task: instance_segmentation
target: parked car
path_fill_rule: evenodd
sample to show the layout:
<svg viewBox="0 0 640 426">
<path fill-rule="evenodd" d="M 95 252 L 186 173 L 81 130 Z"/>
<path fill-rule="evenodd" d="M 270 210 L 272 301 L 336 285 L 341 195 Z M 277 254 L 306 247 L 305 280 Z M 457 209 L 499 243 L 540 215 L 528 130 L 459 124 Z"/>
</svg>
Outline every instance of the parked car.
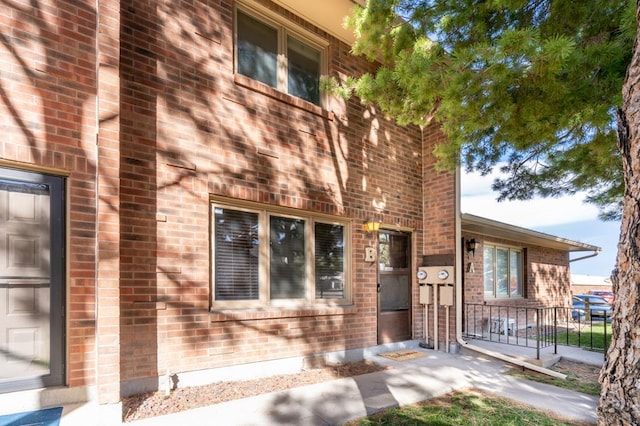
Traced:
<svg viewBox="0 0 640 426">
<path fill-rule="evenodd" d="M 591 295 L 597 296 L 602 298 L 606 300 L 610 305 L 613 304 L 614 296 L 613 292 L 611 291 L 597 290 L 593 290 L 588 293 Z"/>
<path fill-rule="evenodd" d="M 611 305 L 604 299 L 598 296 L 581 294 L 582 295 L 574 295 L 572 303 L 572 316 L 574 320 L 584 320 L 586 317 L 586 303 L 589 303 L 589 310 L 592 318 L 605 319 L 610 318 L 612 313 Z"/>
</svg>

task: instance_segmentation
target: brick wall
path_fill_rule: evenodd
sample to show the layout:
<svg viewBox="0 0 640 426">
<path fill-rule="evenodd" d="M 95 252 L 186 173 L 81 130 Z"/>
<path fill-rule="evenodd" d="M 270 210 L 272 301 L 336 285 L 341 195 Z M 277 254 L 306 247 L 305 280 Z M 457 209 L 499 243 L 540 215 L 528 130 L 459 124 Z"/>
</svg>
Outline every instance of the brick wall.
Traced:
<svg viewBox="0 0 640 426">
<path fill-rule="evenodd" d="M 445 137 L 437 125 L 431 125 L 424 130 L 424 136 L 423 156 L 424 160 L 422 176 L 423 180 L 424 213 L 423 220 L 424 238 L 418 243 L 418 252 L 421 266 L 423 257 L 430 256 L 449 260 L 443 260 L 444 266 L 454 266 L 454 255 L 456 251 L 455 226 L 456 218 L 455 194 L 456 190 L 453 173 L 436 170 L 436 158 L 432 155 L 436 144 L 447 142 Z M 447 338 L 446 333 L 446 323 L 449 322 L 449 343 L 456 343 L 455 329 L 456 319 L 456 299 L 461 296 L 454 293 L 454 304 L 449 310 L 449 318 L 446 317 L 446 310 L 438 306 L 438 343 L 445 343 Z M 417 312 L 416 325 L 422 331 L 418 334 L 419 338 L 424 338 L 424 319 L 425 311 L 424 306 L 419 304 L 418 290 L 416 286 L 414 298 L 414 312 Z M 428 336 L 431 341 L 434 337 L 434 305 L 428 307 L 429 325 Z"/>
<path fill-rule="evenodd" d="M 346 102 L 334 99 L 326 111 L 233 73 L 232 1 L 182 2 L 180 10 L 150 6 L 130 0 L 123 9 L 122 60 L 120 175 L 121 207 L 121 373 L 133 381 L 173 372 L 188 371 L 375 345 L 377 341 L 377 266 L 362 262 L 370 237 L 361 230 L 360 223 L 374 214 L 388 227 L 415 231 L 416 253 L 421 254 L 424 240 L 433 252 L 453 252 L 448 241 L 453 228 L 453 181 L 452 175 L 433 172 L 432 141 L 423 150 L 421 129 L 400 127 L 355 99 Z M 209 195 L 260 202 L 353 219 L 351 264 L 353 273 L 353 307 L 209 311 L 211 293 L 209 249 Z M 330 42 L 330 74 L 343 75 L 372 69 L 370 64 L 349 54 L 349 46 L 265 0 L 261 4 Z M 432 183 L 428 208 L 439 210 L 423 222 L 423 175 Z M 420 311 L 416 311 L 413 334 L 421 337 Z M 423 169 L 423 156 L 430 164 Z"/>
<path fill-rule="evenodd" d="M 165 2 L 101 1 L 97 11 L 79 2 L 43 0 L 39 10 L 0 5 L 0 20 L 12 31 L 8 35 L 13 50 L 4 48 L 0 63 L 6 100 L 0 104 L 4 137 L 0 141 L 1 164 L 68 176 L 68 289 L 67 366 L 69 386 L 97 385 L 101 403 L 117 402 L 125 381 L 153 382 L 159 375 L 368 346 L 377 344 L 377 265 L 363 262 L 364 249 L 372 237 L 361 230 L 361 222 L 375 214 L 388 228 L 412 232 L 414 267 L 424 255 L 454 253 L 454 180 L 452 174 L 435 171 L 434 144 L 445 139 L 435 126 L 401 128 L 355 98 L 347 102 L 334 98 L 325 110 L 233 74 L 233 0 L 182 1 L 179 8 Z M 210 196 L 214 195 L 328 214 L 351 220 L 353 304 L 345 307 L 210 312 L 211 291 L 209 242 Z M 349 54 L 350 46 L 266 0 L 259 3 L 329 42 L 329 72 L 336 77 L 373 70 L 372 65 Z M 414 284 L 412 334 L 422 338 L 424 318 Z"/>
<path fill-rule="evenodd" d="M 497 239 L 487 240 L 492 244 L 501 244 L 507 246 L 523 248 L 525 253 L 524 258 L 526 262 L 524 266 L 525 291 L 526 297 L 522 298 L 504 299 L 485 298 L 483 282 L 483 247 L 486 237 L 472 234 L 463 234 L 464 240 L 473 238 L 479 243 L 474 256 L 465 253 L 463 264 L 464 274 L 464 291 L 465 303 L 510 304 L 514 305 L 535 307 L 542 306 L 566 306 L 570 292 L 569 257 L 568 252 L 536 246 L 523 246 L 520 242 Z M 469 270 L 469 262 L 474 263 L 473 272 Z"/>
<path fill-rule="evenodd" d="M 463 279 L 464 297 L 463 302 L 465 306 L 463 323 L 469 329 L 477 328 L 482 329 L 482 324 L 488 316 L 497 317 L 511 317 L 518 318 L 518 324 L 535 324 L 535 308 L 570 306 L 571 300 L 569 256 L 568 252 L 537 246 L 523 246 L 521 242 L 486 237 L 479 235 L 464 233 L 463 237 L 465 241 L 474 238 L 478 244 L 474 256 L 466 253 L 463 258 L 464 281 Z M 523 248 L 524 257 L 524 273 L 525 297 L 503 298 L 490 298 L 484 296 L 483 269 L 483 246 L 485 241 L 494 244 Z M 469 268 L 469 263 L 473 263 L 473 268 Z M 491 315 L 488 314 L 491 306 Z M 480 321 L 479 325 L 473 322 Z"/>
<path fill-rule="evenodd" d="M 75 1 L 54 1 L 45 0 L 37 2 L 11 2 L 0 5 L 0 15 L 5 41 L 0 49 L 0 66 L 3 100 L 0 104 L 0 120 L 3 136 L 0 140 L 0 166 L 37 171 L 67 177 L 67 244 L 68 248 L 66 330 L 68 384 L 72 386 L 94 384 L 96 359 L 95 346 L 96 202 L 96 76 L 95 67 L 96 59 L 95 42 L 96 14 L 90 5 Z"/>
</svg>

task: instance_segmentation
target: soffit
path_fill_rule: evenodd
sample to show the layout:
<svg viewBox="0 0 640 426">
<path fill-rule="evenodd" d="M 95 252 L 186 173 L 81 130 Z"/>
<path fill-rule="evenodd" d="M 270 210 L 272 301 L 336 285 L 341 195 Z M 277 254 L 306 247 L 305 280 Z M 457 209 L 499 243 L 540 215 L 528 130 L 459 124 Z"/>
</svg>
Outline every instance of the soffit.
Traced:
<svg viewBox="0 0 640 426">
<path fill-rule="evenodd" d="M 272 0 L 276 3 L 284 7 L 299 16 L 319 27 L 350 45 L 352 44 L 355 38 L 351 30 L 348 30 L 343 27 L 344 18 L 351 14 L 352 8 L 357 3 L 364 6 L 364 0 L 324 0 L 320 1 L 298 0 Z"/>
<path fill-rule="evenodd" d="M 497 238 L 514 241 L 527 245 L 532 245 L 550 248 L 569 252 L 590 251 L 599 252 L 602 248 L 595 246 L 580 242 L 511 225 L 485 218 L 469 214 L 462 213 L 461 227 L 463 232 L 478 234 L 483 236 Z"/>
</svg>

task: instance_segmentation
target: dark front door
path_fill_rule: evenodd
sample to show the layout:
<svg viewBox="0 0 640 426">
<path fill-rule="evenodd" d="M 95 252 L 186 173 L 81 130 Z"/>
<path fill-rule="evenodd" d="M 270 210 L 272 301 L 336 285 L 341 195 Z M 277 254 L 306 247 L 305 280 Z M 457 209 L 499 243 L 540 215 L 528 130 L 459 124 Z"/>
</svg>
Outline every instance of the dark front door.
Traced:
<svg viewBox="0 0 640 426">
<path fill-rule="evenodd" d="M 379 262 L 378 291 L 378 343 L 386 343 L 402 341 L 411 339 L 411 272 L 410 255 L 411 251 L 410 234 L 392 231 L 382 230 L 379 233 L 378 258 Z"/>
<path fill-rule="evenodd" d="M 63 178 L 28 172 L 0 168 L 0 393 L 63 384 L 63 361 L 64 245 Z"/>
</svg>

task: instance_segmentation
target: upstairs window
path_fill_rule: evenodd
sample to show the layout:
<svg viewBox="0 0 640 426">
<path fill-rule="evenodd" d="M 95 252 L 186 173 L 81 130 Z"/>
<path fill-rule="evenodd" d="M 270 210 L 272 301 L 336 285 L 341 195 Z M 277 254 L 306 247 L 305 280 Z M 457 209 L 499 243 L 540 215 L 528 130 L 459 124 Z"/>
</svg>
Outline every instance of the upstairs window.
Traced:
<svg viewBox="0 0 640 426">
<path fill-rule="evenodd" d="M 277 87 L 278 40 L 278 32 L 277 28 L 269 26 L 238 10 L 237 17 L 237 70 L 239 73 L 261 82 L 273 87 Z"/>
<path fill-rule="evenodd" d="M 212 207 L 212 222 L 213 302 L 214 307 L 255 307 L 263 305 L 320 304 L 344 304 L 348 302 L 350 291 L 348 284 L 346 253 L 347 223 L 308 215 L 301 215 L 299 211 L 285 210 L 272 211 L 246 203 L 239 206 L 213 202 Z"/>
<path fill-rule="evenodd" d="M 270 86 L 278 90 L 303 99 L 317 105 L 321 105 L 320 78 L 326 67 L 326 44 L 300 29 L 296 29 L 285 21 L 267 12 L 260 13 L 243 8 L 236 10 L 236 69 L 238 73 Z"/>
<path fill-rule="evenodd" d="M 484 279 L 484 287 L 485 297 L 496 298 L 523 297 L 523 270 L 522 251 L 519 249 L 489 245 L 485 244 L 483 249 Z"/>
</svg>

